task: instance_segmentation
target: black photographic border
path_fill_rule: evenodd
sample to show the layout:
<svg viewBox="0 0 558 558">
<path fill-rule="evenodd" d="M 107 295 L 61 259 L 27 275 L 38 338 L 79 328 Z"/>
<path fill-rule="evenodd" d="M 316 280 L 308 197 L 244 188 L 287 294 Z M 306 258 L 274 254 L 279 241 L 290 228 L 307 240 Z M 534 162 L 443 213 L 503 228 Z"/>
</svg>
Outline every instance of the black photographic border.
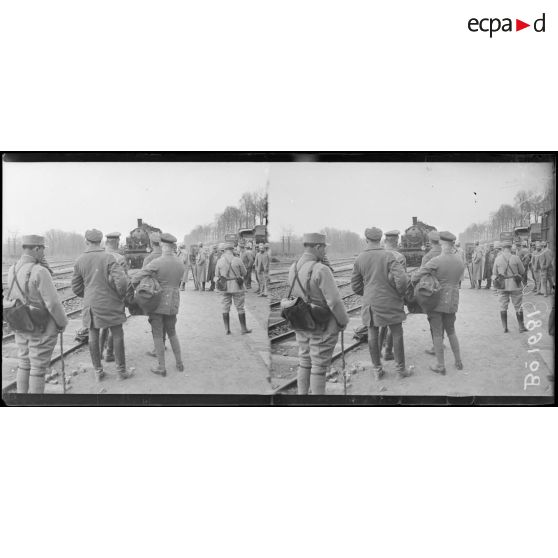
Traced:
<svg viewBox="0 0 558 558">
<path fill-rule="evenodd" d="M 261 151 L 168 151 L 84 151 L 56 152 L 25 151 L 21 152 L 3 152 L 2 162 L 57 162 L 199 162 L 228 163 L 232 162 L 265 163 L 283 162 L 366 163 L 382 162 L 401 163 L 409 162 L 456 163 L 472 162 L 481 163 L 552 163 L 554 167 L 553 173 L 556 181 L 557 151 L 388 151 L 302 151 L 298 152 L 282 151 L 269 152 Z M 452 407 L 475 406 L 556 406 L 554 385 L 554 394 L 549 396 L 465 396 L 461 397 L 445 396 L 371 396 L 365 395 L 343 396 L 334 395 L 314 396 L 282 395 L 180 394 L 44 394 L 40 395 L 8 393 L 2 394 L 2 406 L 89 406 L 93 407 L 148 406 L 245 406 L 268 407 L 299 406 L 386 406 L 397 407 L 420 406 Z"/>
</svg>

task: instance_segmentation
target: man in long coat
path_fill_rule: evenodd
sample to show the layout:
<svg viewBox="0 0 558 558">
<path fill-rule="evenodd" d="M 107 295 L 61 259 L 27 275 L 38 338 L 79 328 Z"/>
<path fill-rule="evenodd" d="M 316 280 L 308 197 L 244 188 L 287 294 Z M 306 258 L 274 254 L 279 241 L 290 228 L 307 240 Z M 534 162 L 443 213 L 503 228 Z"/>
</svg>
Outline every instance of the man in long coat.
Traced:
<svg viewBox="0 0 558 558">
<path fill-rule="evenodd" d="M 182 361 L 180 344 L 176 332 L 176 317 L 178 313 L 180 302 L 180 295 L 179 288 L 184 272 L 184 263 L 175 255 L 176 243 L 177 239 L 169 233 L 162 233 L 161 238 L 162 255 L 151 262 L 135 275 L 133 280 L 134 284 L 139 283 L 143 277 L 152 277 L 158 281 L 161 287 L 161 298 L 159 304 L 155 310 L 149 314 L 149 322 L 151 326 L 156 355 L 158 360 L 158 365 L 151 368 L 151 372 L 166 377 L 164 335 L 168 336 L 174 354 L 177 370 L 180 372 L 184 371 L 184 366 Z"/>
<path fill-rule="evenodd" d="M 207 262 L 208 256 L 206 252 L 203 247 L 203 243 L 200 242 L 196 259 L 196 274 L 197 282 L 198 286 L 201 291 L 205 291 L 205 283 L 207 280 Z"/>
<path fill-rule="evenodd" d="M 239 256 L 242 262 L 246 269 L 246 274 L 244 278 L 246 287 L 246 289 L 251 289 L 251 271 L 254 264 L 254 256 L 251 250 L 247 250 L 245 245 L 242 241 L 239 245 L 240 252 Z"/>
<path fill-rule="evenodd" d="M 454 355 L 455 365 L 458 370 L 463 370 L 463 365 L 461 359 L 459 343 L 454 327 L 459 301 L 459 284 L 464 268 L 464 264 L 461 257 L 455 252 L 454 246 L 455 236 L 447 231 L 441 231 L 440 236 L 442 253 L 428 262 L 413 274 L 413 281 L 418 280 L 422 275 L 430 274 L 437 278 L 441 287 L 438 304 L 431 310 L 427 312 L 428 318 L 431 328 L 435 353 L 437 364 L 430 367 L 434 372 L 445 375 L 446 371 L 444 358 L 443 339 L 444 331 L 447 336 Z"/>
<path fill-rule="evenodd" d="M 386 250 L 379 244 L 382 237 L 382 231 L 375 227 L 365 229 L 367 247 L 357 258 L 354 265 L 351 282 L 352 291 L 358 295 L 362 295 L 362 321 L 368 328 L 368 340 L 370 353 L 376 379 L 381 379 L 384 374 L 381 361 L 379 342 L 379 327 L 389 326 L 393 336 L 394 352 L 396 369 L 402 378 L 410 375 L 405 366 L 404 345 L 402 323 L 406 318 L 403 299 L 408 283 L 408 278 L 402 265 L 391 250 Z"/>
<path fill-rule="evenodd" d="M 218 246 L 213 244 L 212 250 L 208 257 L 207 275 L 207 279 L 210 283 L 209 291 L 215 291 L 215 284 L 214 277 L 216 265 L 218 260 L 219 260 L 220 256 L 218 252 Z"/>
<path fill-rule="evenodd" d="M 496 256 L 496 252 L 493 244 L 490 244 L 485 256 L 484 271 L 483 277 L 487 282 L 485 289 L 490 289 L 491 287 L 492 270 L 493 266 Z"/>
<path fill-rule="evenodd" d="M 99 333 L 100 328 L 110 328 L 113 337 L 114 353 L 119 379 L 127 379 L 130 375 L 126 370 L 124 339 L 122 324 L 126 321 L 124 305 L 124 298 L 128 285 L 128 277 L 113 255 L 107 252 L 100 245 L 103 235 L 101 231 L 93 229 L 85 232 L 85 238 L 87 247 L 84 253 L 77 260 L 74 266 L 74 272 L 71 283 L 74 294 L 83 298 L 83 326 L 89 328 L 89 349 L 97 380 L 100 381 L 105 375 L 101 362 L 101 357 Z"/>
<path fill-rule="evenodd" d="M 475 241 L 475 248 L 472 255 L 472 275 L 471 279 L 473 283 L 471 287 L 480 289 L 483 277 L 483 268 L 484 262 L 483 251 L 481 246 L 479 246 L 479 241 Z"/>
</svg>

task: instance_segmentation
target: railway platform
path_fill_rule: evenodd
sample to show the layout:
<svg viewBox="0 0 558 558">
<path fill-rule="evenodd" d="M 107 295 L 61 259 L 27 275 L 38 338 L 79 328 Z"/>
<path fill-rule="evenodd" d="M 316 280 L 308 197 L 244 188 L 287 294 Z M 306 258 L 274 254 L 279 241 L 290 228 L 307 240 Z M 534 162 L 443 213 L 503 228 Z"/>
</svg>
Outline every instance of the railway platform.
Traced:
<svg viewBox="0 0 558 558">
<path fill-rule="evenodd" d="M 161 377 L 150 372 L 150 367 L 156 365 L 156 359 L 145 354 L 153 347 L 151 330 L 146 316 L 130 316 L 124 326 L 127 367 L 133 370 L 133 377 L 124 381 L 117 380 L 115 363 L 103 363 L 107 378 L 97 384 L 86 344 L 65 358 L 66 375 L 72 377 L 68 394 L 98 394 L 107 393 L 130 394 L 261 394 L 269 391 L 269 343 L 267 331 L 269 307 L 268 299 L 256 296 L 253 291 L 248 291 L 246 297 L 246 308 L 247 324 L 253 333 L 241 336 L 236 310 L 231 309 L 231 336 L 225 335 L 222 321 L 221 296 L 218 292 L 195 291 L 191 280 L 185 291 L 181 292 L 181 303 L 177 321 L 177 331 L 181 344 L 185 372 L 176 371 L 172 349 L 167 341 L 166 361 L 167 377 Z M 3 348 L 2 368 L 3 388 L 14 382 L 17 365 L 15 344 L 5 344 Z M 73 339 L 76 331 L 82 325 L 80 317 L 71 321 L 64 335 L 64 350 L 76 343 Z M 47 383 L 45 393 L 62 393 L 61 381 L 56 384 Z M 59 361 L 51 367 L 58 371 L 62 369 Z M 58 344 L 53 357 L 60 351 Z"/>
</svg>

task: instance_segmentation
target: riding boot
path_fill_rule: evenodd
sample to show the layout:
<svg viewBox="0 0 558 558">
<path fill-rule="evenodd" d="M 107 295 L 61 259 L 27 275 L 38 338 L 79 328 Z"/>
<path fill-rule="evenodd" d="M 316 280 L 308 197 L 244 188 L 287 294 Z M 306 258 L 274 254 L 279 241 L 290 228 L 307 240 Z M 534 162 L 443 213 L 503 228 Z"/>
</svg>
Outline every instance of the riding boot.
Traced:
<svg viewBox="0 0 558 558">
<path fill-rule="evenodd" d="M 504 333 L 508 333 L 507 320 L 507 311 L 501 311 L 500 313 L 502 325 L 504 329 Z"/>
<path fill-rule="evenodd" d="M 241 333 L 244 334 L 248 334 L 252 332 L 252 330 L 247 329 L 246 322 L 246 317 L 245 313 L 239 313 L 238 315 L 241 326 Z"/>
<path fill-rule="evenodd" d="M 185 289 L 185 282 L 183 281 L 180 282 L 180 287 L 179 287 L 181 291 L 184 291 Z"/>
<path fill-rule="evenodd" d="M 326 391 L 326 379 L 327 367 L 321 366 L 313 366 L 311 371 L 310 378 L 310 390 L 313 395 L 325 395 Z"/>
<path fill-rule="evenodd" d="M 224 321 L 226 335 L 230 335 L 231 334 L 230 327 L 230 314 L 228 313 L 223 313 L 223 323 Z"/>
<path fill-rule="evenodd" d="M 113 335 L 109 332 L 107 336 L 107 345 L 105 361 L 108 362 L 113 362 L 115 361 L 114 350 L 114 340 Z"/>
<path fill-rule="evenodd" d="M 523 312 L 522 310 L 518 312 L 516 312 L 516 315 L 519 326 L 519 331 L 520 333 L 528 331 L 524 324 Z"/>
<path fill-rule="evenodd" d="M 100 355 L 101 360 L 103 359 L 104 355 L 103 355 L 105 348 L 109 331 L 110 331 L 109 328 L 102 328 L 99 333 L 99 337 Z"/>
<path fill-rule="evenodd" d="M 184 366 L 182 360 L 180 343 L 177 335 L 176 334 L 172 336 L 169 336 L 169 340 L 172 348 L 176 363 L 177 370 L 180 372 L 184 371 Z"/>
<path fill-rule="evenodd" d="M 449 342 L 454 356 L 455 361 L 455 365 L 458 370 L 463 370 L 463 365 L 461 359 L 459 342 L 458 341 L 457 335 L 454 333 L 448 335 Z"/>
<path fill-rule="evenodd" d="M 125 349 L 124 338 L 122 327 L 118 328 L 112 328 L 112 335 L 114 355 L 114 359 L 116 362 L 116 369 L 119 380 L 124 380 L 130 378 L 133 374 L 127 371 L 126 368 Z"/>
<path fill-rule="evenodd" d="M 151 372 L 162 376 L 166 376 L 165 359 L 165 352 L 164 339 L 161 337 L 154 337 L 154 344 L 158 362 L 158 367 L 151 367 Z"/>
<path fill-rule="evenodd" d="M 309 391 L 310 381 L 310 375 L 311 369 L 308 367 L 303 367 L 299 365 L 297 372 L 297 389 L 298 395 L 308 395 Z"/>
<path fill-rule="evenodd" d="M 205 291 L 205 282 L 202 282 L 201 285 L 201 291 Z"/>
</svg>

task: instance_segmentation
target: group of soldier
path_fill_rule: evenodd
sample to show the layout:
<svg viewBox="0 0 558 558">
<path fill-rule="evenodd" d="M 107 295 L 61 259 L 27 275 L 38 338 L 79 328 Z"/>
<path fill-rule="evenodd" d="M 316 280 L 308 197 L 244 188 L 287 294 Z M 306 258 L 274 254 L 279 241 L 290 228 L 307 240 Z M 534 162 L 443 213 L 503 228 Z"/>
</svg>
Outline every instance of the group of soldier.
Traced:
<svg viewBox="0 0 558 558">
<path fill-rule="evenodd" d="M 132 375 L 126 364 L 123 324 L 126 320 L 125 308 L 134 292 L 146 280 L 156 280 L 158 291 L 157 305 L 145 312 L 151 326 L 154 348 L 146 354 L 156 357 L 157 365 L 150 368 L 155 375 L 166 376 L 165 341 L 169 339 L 178 372 L 184 371 L 180 342 L 175 328 L 180 304 L 180 291 L 188 280 L 188 266 L 190 254 L 178 249 L 176 237 L 168 233 L 151 233 L 152 252 L 145 257 L 141 270 L 130 270 L 126 259 L 119 251 L 120 232 L 107 233 L 103 247 L 103 233 L 95 228 L 85 232 L 85 251 L 75 262 L 71 284 L 74 294 L 83 299 L 82 320 L 88 334 L 88 343 L 91 360 L 97 382 L 105 377 L 103 362 L 115 361 L 117 377 L 123 381 Z M 24 303 L 29 302 L 47 311 L 48 323 L 34 326 L 33 331 L 15 331 L 15 338 L 18 349 L 17 393 L 44 393 L 45 380 L 58 336 L 66 329 L 68 319 L 52 278 L 52 274 L 45 257 L 45 238 L 38 235 L 22 236 L 22 257 L 8 271 L 9 297 Z M 261 244 L 256 255 L 252 256 L 252 247 L 227 242 L 214 247 L 209 259 L 201 244 L 196 252 L 196 273 L 194 281 L 197 290 L 204 290 L 204 284 L 209 281 L 213 291 L 217 282 L 221 284 L 223 319 L 226 334 L 230 335 L 230 308 L 233 302 L 237 310 L 242 334 L 249 334 L 244 306 L 246 289 L 251 287 L 252 270 L 256 271 L 260 296 L 267 296 L 270 258 L 268 247 Z M 207 268 L 202 270 L 207 260 Z"/>
<path fill-rule="evenodd" d="M 437 359 L 430 369 L 437 374 L 446 374 L 443 339 L 447 335 L 457 371 L 464 369 L 455 324 L 459 303 L 459 293 L 467 265 L 465 254 L 450 231 L 430 231 L 429 236 L 430 250 L 423 256 L 420 267 L 411 273 L 407 273 L 405 256 L 398 251 L 399 231 L 395 230 L 384 233 L 375 227 L 365 229 L 367 247 L 356 259 L 352 273 L 351 286 L 355 294 L 362 296 L 361 318 L 367 329 L 369 351 L 375 377 L 378 381 L 386 374 L 381 360 L 394 360 L 396 372 L 403 379 L 412 373 L 406 368 L 402 322 L 407 318 L 404 307 L 409 301 L 414 286 L 423 281 L 429 289 L 428 279 L 437 279 L 439 291 L 434 305 L 423 309 L 429 323 L 433 346 L 425 351 Z M 299 349 L 299 361 L 297 373 L 298 394 L 325 394 L 326 377 L 331 367 L 332 355 L 340 334 L 347 326 L 349 319 L 326 257 L 327 245 L 325 235 L 313 233 L 303 236 L 304 254 L 290 269 L 288 281 L 292 288 L 292 295 L 302 297 L 312 305 L 312 314 L 316 309 L 325 317 L 311 329 L 295 329 Z M 498 276 L 501 280 L 498 290 L 501 321 L 507 334 L 507 310 L 510 300 L 515 308 L 520 332 L 525 332 L 522 305 L 522 286 L 517 285 L 517 277 L 526 278 L 526 265 L 540 272 L 542 287 L 547 295 L 553 257 L 544 243 L 538 246 L 535 254 L 531 254 L 529 264 L 524 264 L 525 258 L 520 246 L 516 254 L 512 253 L 513 242 L 502 241 L 488 260 L 491 280 Z M 536 282 L 539 295 L 542 288 Z M 473 288 L 478 286 L 471 277 Z"/>
<path fill-rule="evenodd" d="M 179 244 L 178 255 L 186 268 L 179 288 L 184 291 L 191 273 L 195 291 L 205 291 L 206 283 L 209 283 L 208 291 L 215 292 L 215 282 L 214 278 L 217 262 L 223 254 L 225 243 L 214 244 L 211 250 L 201 242 L 197 246 L 193 244 L 188 251 L 184 243 Z M 252 242 L 241 240 L 237 245 L 233 245 L 233 254 L 241 259 L 245 269 L 243 276 L 246 289 L 251 290 L 252 286 L 252 274 L 255 273 L 257 284 L 256 294 L 263 297 L 268 297 L 269 281 L 269 272 L 271 260 L 271 256 L 268 243 L 260 243 L 254 251 Z"/>
</svg>

